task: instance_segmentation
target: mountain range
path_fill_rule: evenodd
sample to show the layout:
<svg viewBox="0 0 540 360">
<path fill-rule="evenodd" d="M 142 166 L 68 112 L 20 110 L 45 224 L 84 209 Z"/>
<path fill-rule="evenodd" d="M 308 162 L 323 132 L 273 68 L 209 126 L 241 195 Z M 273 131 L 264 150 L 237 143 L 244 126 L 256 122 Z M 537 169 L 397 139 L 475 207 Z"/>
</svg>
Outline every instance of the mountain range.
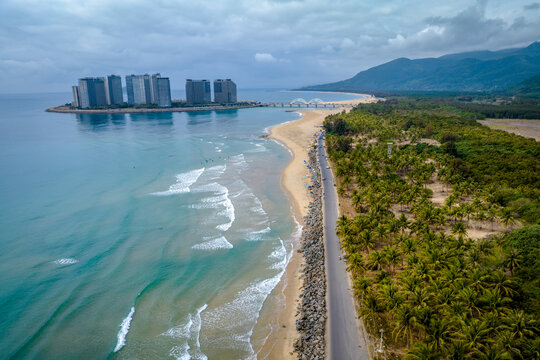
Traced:
<svg viewBox="0 0 540 360">
<path fill-rule="evenodd" d="M 307 86 L 298 90 L 337 91 L 354 91 L 358 92 L 381 91 L 458 91 L 473 92 L 482 91 L 486 92 L 499 91 L 511 88 L 528 79 L 540 73 L 540 42 L 535 42 L 526 47 L 520 48 L 507 49 L 496 51 L 476 51 L 445 55 L 437 58 L 410 59 L 406 58 L 399 58 L 360 72 L 350 79 L 327 84 Z"/>
</svg>

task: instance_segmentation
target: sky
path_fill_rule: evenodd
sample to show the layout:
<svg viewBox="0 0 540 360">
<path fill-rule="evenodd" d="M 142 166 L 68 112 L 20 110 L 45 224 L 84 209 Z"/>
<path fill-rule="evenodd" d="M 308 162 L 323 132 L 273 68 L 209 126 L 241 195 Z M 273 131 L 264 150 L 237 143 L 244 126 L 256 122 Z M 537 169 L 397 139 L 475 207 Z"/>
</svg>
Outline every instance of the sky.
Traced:
<svg viewBox="0 0 540 360">
<path fill-rule="evenodd" d="M 80 77 L 93 76 L 159 73 L 170 78 L 172 89 L 183 89 L 186 78 L 201 79 L 232 78 L 240 88 L 292 88 L 336 81 L 352 77 L 358 72 L 399 57 L 420 58 L 474 50 L 493 50 L 525 46 L 540 39 L 540 1 L 472 0 L 432 1 L 423 0 L 182 0 L 0 0 L 0 93 L 29 93 L 70 91 Z"/>
</svg>

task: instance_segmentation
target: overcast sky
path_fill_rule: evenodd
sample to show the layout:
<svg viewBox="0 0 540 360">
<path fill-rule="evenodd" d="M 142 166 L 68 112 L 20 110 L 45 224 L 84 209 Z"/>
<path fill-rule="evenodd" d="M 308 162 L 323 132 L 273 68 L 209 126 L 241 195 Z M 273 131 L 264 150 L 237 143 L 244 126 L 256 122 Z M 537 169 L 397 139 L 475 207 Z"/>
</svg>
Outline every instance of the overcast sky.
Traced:
<svg viewBox="0 0 540 360">
<path fill-rule="evenodd" d="M 418 58 L 472 50 L 520 47 L 540 39 L 540 2 L 496 0 L 486 1 L 462 0 L 443 1 L 423 0 L 294 0 L 45 0 L 0 0 L 0 93 L 69 91 L 79 77 L 118 74 L 160 73 L 170 77 L 172 89 L 182 89 L 186 78 L 233 78 L 240 88 L 288 88 L 342 80 L 368 68 L 399 57 Z"/>
</svg>

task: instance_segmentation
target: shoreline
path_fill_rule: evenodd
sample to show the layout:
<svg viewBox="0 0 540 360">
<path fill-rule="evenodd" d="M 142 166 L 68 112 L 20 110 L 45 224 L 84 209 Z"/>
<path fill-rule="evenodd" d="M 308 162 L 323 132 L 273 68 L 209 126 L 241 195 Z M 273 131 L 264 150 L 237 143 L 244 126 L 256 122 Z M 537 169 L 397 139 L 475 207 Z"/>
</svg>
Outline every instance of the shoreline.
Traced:
<svg viewBox="0 0 540 360">
<path fill-rule="evenodd" d="M 274 126 L 270 128 L 268 137 L 283 144 L 292 153 L 292 159 L 283 171 L 282 175 L 281 184 L 292 203 L 294 215 L 301 225 L 304 226 L 304 218 L 307 214 L 310 201 L 307 192 L 306 186 L 310 184 L 308 169 L 303 161 L 308 159 L 309 148 L 316 139 L 316 134 L 320 132 L 323 121 L 329 115 L 339 113 L 345 109 L 341 108 L 333 109 L 299 110 L 303 118 Z M 277 327 L 269 336 L 260 353 L 264 357 L 271 360 L 286 359 L 293 359 L 297 356 L 293 353 L 294 347 L 294 341 L 298 338 L 299 334 L 296 328 L 297 301 L 301 292 L 302 280 L 299 272 L 303 263 L 303 256 L 298 251 L 301 247 L 299 242 L 294 244 L 293 252 L 284 274 L 275 290 L 285 295 L 285 303 L 277 317 Z M 335 103 L 357 103 L 375 102 L 377 98 L 371 97 L 340 101 Z"/>
<path fill-rule="evenodd" d="M 71 109 L 66 106 L 62 106 L 52 107 L 45 110 L 47 112 L 63 113 L 86 114 L 115 114 L 138 113 L 158 113 L 181 112 L 204 111 L 229 110 L 238 109 L 264 107 L 264 104 L 245 104 L 247 105 L 221 106 L 221 105 L 201 107 L 181 107 L 159 108 L 131 108 L 109 109 Z"/>
<path fill-rule="evenodd" d="M 345 103 L 351 101 L 355 102 L 358 100 L 363 100 L 376 99 L 375 95 L 363 93 L 348 92 L 340 91 L 331 91 L 309 90 L 285 90 L 283 91 L 290 92 L 301 92 L 322 93 L 335 93 L 340 94 L 355 95 L 359 95 L 363 97 L 361 98 L 349 100 L 331 101 L 328 103 Z"/>
</svg>

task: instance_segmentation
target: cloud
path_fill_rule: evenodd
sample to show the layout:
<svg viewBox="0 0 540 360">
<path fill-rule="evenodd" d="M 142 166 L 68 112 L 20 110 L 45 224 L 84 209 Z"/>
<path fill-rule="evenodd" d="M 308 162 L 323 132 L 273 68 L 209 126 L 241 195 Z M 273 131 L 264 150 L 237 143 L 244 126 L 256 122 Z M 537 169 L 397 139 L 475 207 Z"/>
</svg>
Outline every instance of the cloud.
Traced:
<svg viewBox="0 0 540 360">
<path fill-rule="evenodd" d="M 341 50 L 346 50 L 344 51 L 351 49 L 355 47 L 355 45 L 354 41 L 349 38 L 344 38 L 341 43 L 340 46 Z"/>
<path fill-rule="evenodd" d="M 254 57 L 257 62 L 276 62 L 277 60 L 272 54 L 268 53 L 256 53 Z"/>
<path fill-rule="evenodd" d="M 219 0 L 208 2 L 185 0 L 159 0 L 159 6 L 143 0 L 99 0 L 83 2 L 71 0 L 1 0 L 0 47 L 0 92 L 68 91 L 79 77 L 104 75 L 110 73 L 121 74 L 158 72 L 170 77 L 172 89 L 183 88 L 185 78 L 234 78 L 240 87 L 258 86 L 287 88 L 344 79 L 362 70 L 399 57 L 417 58 L 455 52 L 521 46 L 537 40 L 540 21 L 534 0 L 517 0 L 510 2 L 455 0 L 451 2 L 436 2 L 425 0 L 405 3 L 400 0 L 387 0 L 382 4 L 349 0 L 338 0 L 330 7 L 327 0 L 259 0 L 256 7 L 250 0 Z"/>
<path fill-rule="evenodd" d="M 537 3 L 533 3 L 525 5 L 524 8 L 526 10 L 533 10 L 540 9 L 540 3 L 536 2 Z"/>
</svg>

